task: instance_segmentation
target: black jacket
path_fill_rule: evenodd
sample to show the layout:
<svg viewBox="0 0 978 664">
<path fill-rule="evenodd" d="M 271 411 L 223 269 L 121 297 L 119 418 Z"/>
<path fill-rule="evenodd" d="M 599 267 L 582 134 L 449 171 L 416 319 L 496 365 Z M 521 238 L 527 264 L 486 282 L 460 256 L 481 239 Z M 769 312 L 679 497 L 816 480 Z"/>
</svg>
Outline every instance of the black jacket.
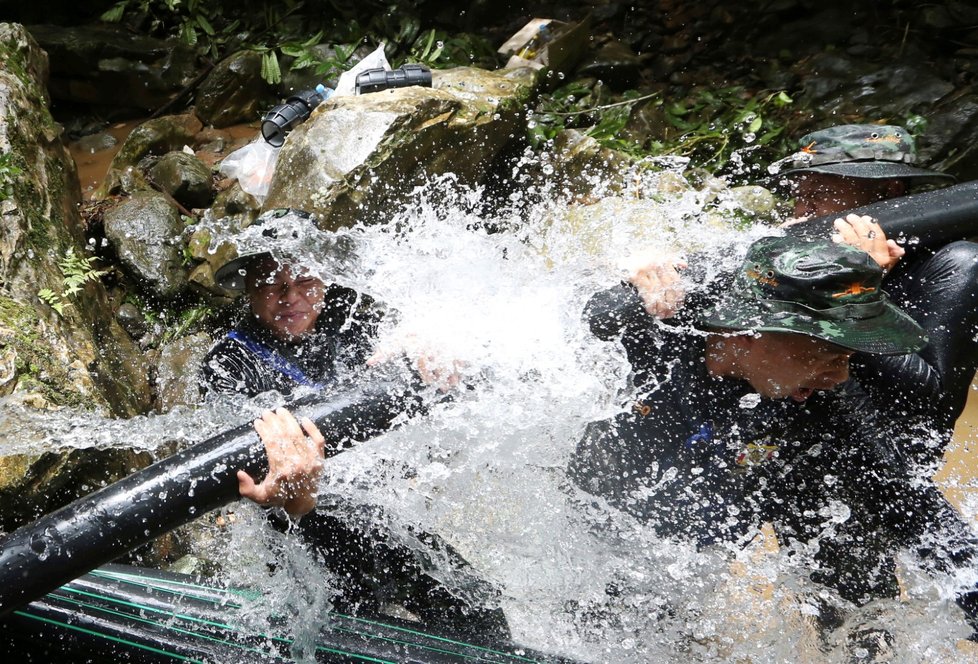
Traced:
<svg viewBox="0 0 978 664">
<path fill-rule="evenodd" d="M 237 325 L 209 351 L 202 363 L 202 389 L 212 393 L 238 393 L 250 396 L 273 390 L 289 396 L 298 386 L 327 386 L 334 382 L 339 370 L 354 370 L 362 366 L 371 349 L 372 340 L 381 316 L 373 301 L 348 289 L 332 286 L 327 290 L 324 307 L 317 320 L 314 332 L 295 343 L 284 342 L 271 335 L 249 311 Z"/>
</svg>

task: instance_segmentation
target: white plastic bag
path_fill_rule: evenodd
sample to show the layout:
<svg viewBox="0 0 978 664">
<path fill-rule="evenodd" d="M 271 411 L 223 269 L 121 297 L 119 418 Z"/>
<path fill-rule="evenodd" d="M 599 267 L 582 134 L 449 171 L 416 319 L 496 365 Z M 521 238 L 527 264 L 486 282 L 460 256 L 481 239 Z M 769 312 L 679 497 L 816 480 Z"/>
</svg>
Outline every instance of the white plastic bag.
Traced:
<svg viewBox="0 0 978 664">
<path fill-rule="evenodd" d="M 337 96 L 355 94 L 356 80 L 358 74 L 365 70 L 369 69 L 382 68 L 390 72 L 391 67 L 386 58 L 384 51 L 384 44 L 380 44 L 377 49 L 364 58 L 340 76 L 335 90 L 332 96 Z"/>
<path fill-rule="evenodd" d="M 278 157 L 279 149 L 272 146 L 260 135 L 247 145 L 227 155 L 222 161 L 219 168 L 220 172 L 227 177 L 236 178 L 244 191 L 256 197 L 260 203 L 267 194 Z"/>
</svg>

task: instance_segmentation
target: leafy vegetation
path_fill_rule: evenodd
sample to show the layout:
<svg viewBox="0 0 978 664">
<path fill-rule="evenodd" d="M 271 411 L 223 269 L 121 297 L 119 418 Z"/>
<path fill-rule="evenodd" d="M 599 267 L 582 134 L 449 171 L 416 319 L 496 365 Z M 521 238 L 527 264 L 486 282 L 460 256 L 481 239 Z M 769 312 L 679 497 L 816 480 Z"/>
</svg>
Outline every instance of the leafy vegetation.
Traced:
<svg viewBox="0 0 978 664">
<path fill-rule="evenodd" d="M 13 189 L 15 181 L 22 173 L 22 169 L 14 163 L 14 154 L 11 152 L 0 154 L 0 201 L 6 200 L 13 196 Z"/>
<path fill-rule="evenodd" d="M 450 35 L 434 29 L 424 30 L 405 3 L 379 6 L 366 23 L 350 17 L 345 3 L 317 2 L 310 0 L 245 0 L 235 3 L 226 3 L 219 0 L 121 0 L 100 16 L 106 22 L 136 21 L 141 23 L 143 31 L 158 36 L 178 37 L 202 54 L 217 60 L 235 50 L 250 49 L 262 55 L 261 75 L 270 85 L 282 81 L 283 69 L 296 70 L 311 68 L 326 81 L 337 76 L 356 62 L 354 55 L 359 47 L 384 43 L 386 55 L 393 66 L 409 61 L 440 67 L 494 62 L 496 52 L 485 39 L 472 35 Z M 332 49 L 325 49 L 324 35 L 330 35 Z M 323 4 L 332 6 L 333 11 L 323 11 Z"/>
<path fill-rule="evenodd" d="M 69 248 L 63 257 L 57 262 L 63 276 L 62 289 L 60 293 L 49 289 L 41 289 L 38 293 L 38 297 L 46 303 L 60 315 L 64 315 L 64 309 L 68 299 L 78 294 L 87 282 L 96 280 L 104 275 L 107 271 L 96 269 L 92 264 L 93 258 L 76 255 L 73 248 Z"/>
<path fill-rule="evenodd" d="M 727 168 L 738 151 L 766 149 L 773 156 L 784 152 L 792 100 L 785 91 L 752 93 L 739 86 L 712 89 L 700 88 L 680 99 L 667 99 L 661 94 L 642 95 L 632 89 L 613 101 L 602 86 L 575 80 L 541 99 L 529 129 L 529 141 L 539 147 L 565 129 L 575 128 L 592 137 L 602 145 L 637 157 L 667 155 L 677 155 L 690 158 L 691 165 L 717 171 Z M 628 130 L 637 114 L 642 114 L 650 129 L 646 135 Z"/>
</svg>

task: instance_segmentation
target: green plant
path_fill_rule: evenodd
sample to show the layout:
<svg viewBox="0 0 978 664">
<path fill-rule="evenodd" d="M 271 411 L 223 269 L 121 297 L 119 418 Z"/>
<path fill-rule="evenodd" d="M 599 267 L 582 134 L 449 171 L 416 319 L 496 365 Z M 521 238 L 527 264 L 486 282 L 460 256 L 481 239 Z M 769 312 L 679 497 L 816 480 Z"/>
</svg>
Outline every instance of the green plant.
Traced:
<svg viewBox="0 0 978 664">
<path fill-rule="evenodd" d="M 789 117 L 787 108 L 793 101 L 784 91 L 752 93 L 739 86 L 711 89 L 699 89 L 683 98 L 668 100 L 658 94 L 641 95 L 633 90 L 625 92 L 616 100 L 607 99 L 603 86 L 577 81 L 554 90 L 540 100 L 528 131 L 530 143 L 538 147 L 565 129 L 575 128 L 594 138 L 603 146 L 636 156 L 680 155 L 690 158 L 691 165 L 717 171 L 724 170 L 737 150 L 767 148 L 774 156 L 785 150 L 783 142 Z M 651 137 L 641 143 L 624 132 L 632 117 L 633 110 L 639 102 L 646 102 L 659 119 L 658 127 Z"/>
<path fill-rule="evenodd" d="M 739 86 L 713 89 L 701 88 L 685 99 L 668 103 L 660 101 L 666 119 L 680 133 L 675 139 L 655 141 L 648 147 L 653 154 L 676 154 L 689 157 L 696 165 L 718 169 L 724 167 L 736 150 L 751 146 L 766 146 L 774 144 L 785 134 L 786 122 L 778 112 L 794 102 L 784 91 L 752 94 Z"/>
<path fill-rule="evenodd" d="M 419 32 L 402 59 L 395 56 L 394 61 L 398 66 L 404 61 L 417 62 L 425 64 L 434 69 L 470 65 L 476 65 L 491 69 L 495 69 L 497 54 L 491 44 L 483 37 L 467 33 L 452 35 L 435 29 Z"/>
<path fill-rule="evenodd" d="M 209 0 L 121 0 L 101 15 L 101 20 L 107 22 L 120 22 L 126 15 L 137 14 L 147 16 L 149 32 L 156 34 L 177 34 L 189 45 L 196 46 L 204 40 L 206 50 L 216 55 L 216 44 L 211 43 L 218 35 L 212 23 L 221 16 L 219 4 Z M 224 27 L 225 32 L 233 31 L 237 27 L 236 23 Z"/>
<path fill-rule="evenodd" d="M 628 121 L 634 104 L 655 97 L 655 95 L 640 96 L 635 90 L 624 93 L 620 101 L 604 103 L 604 88 L 600 85 L 590 85 L 584 81 L 576 81 L 559 88 L 541 98 L 528 130 L 528 137 L 532 145 L 539 147 L 556 137 L 563 129 L 577 129 L 597 140 L 601 145 L 631 154 L 638 154 L 642 147 L 635 142 L 619 136 Z"/>
<path fill-rule="evenodd" d="M 22 169 L 14 163 L 15 155 L 11 152 L 0 154 L 0 201 L 9 199 L 14 193 L 13 188 L 16 178 L 22 174 Z"/>
<path fill-rule="evenodd" d="M 213 312 L 212 308 L 205 304 L 200 304 L 184 310 L 176 314 L 176 319 L 175 323 L 168 325 L 160 340 L 160 344 L 165 344 L 187 335 L 200 328 L 209 319 Z"/>
<path fill-rule="evenodd" d="M 48 289 L 42 289 L 37 293 L 38 297 L 56 311 L 59 315 L 63 315 L 67 299 L 76 296 L 87 282 L 96 280 L 108 272 L 96 269 L 92 265 L 93 258 L 75 255 L 74 248 L 69 248 L 63 257 L 57 262 L 63 276 L 61 293 Z"/>
</svg>

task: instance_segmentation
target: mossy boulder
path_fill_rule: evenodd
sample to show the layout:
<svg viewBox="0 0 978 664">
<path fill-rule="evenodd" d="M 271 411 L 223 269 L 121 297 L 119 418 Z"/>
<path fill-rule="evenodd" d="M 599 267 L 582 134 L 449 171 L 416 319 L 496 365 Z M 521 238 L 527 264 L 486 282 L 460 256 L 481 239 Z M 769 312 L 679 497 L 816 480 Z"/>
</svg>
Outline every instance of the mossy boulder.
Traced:
<svg viewBox="0 0 978 664">
<path fill-rule="evenodd" d="M 0 346 L 0 356 L 8 360 L 4 389 L 15 392 L 36 391 L 50 404 L 95 407 L 121 415 L 144 412 L 149 405 L 150 391 L 141 354 L 114 319 L 106 293 L 97 278 L 86 279 L 73 294 L 65 283 L 73 271 L 66 258 L 86 256 L 84 229 L 78 210 L 82 197 L 76 169 L 63 141 L 60 126 L 52 120 L 46 102 L 44 79 L 47 69 L 43 52 L 21 25 L 0 23 L 0 145 L 9 146 L 0 160 L 0 223 L 4 229 L 0 241 L 0 327 L 5 331 Z M 38 297 L 42 290 L 53 294 L 46 304 Z"/>
</svg>

